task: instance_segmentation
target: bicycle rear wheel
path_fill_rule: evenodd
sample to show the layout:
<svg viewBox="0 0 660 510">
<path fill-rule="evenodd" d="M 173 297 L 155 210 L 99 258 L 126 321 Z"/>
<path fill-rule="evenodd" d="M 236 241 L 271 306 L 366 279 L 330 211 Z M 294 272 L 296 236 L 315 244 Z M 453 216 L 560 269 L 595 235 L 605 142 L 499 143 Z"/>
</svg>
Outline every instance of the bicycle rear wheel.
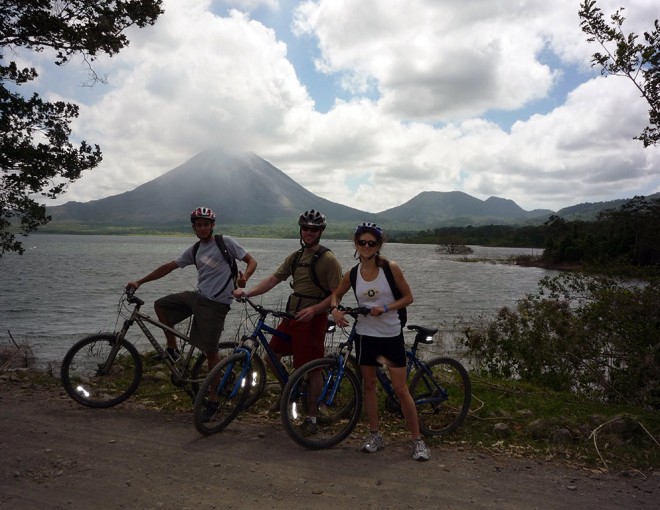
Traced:
<svg viewBox="0 0 660 510">
<path fill-rule="evenodd" d="M 427 369 L 415 369 L 409 388 L 417 409 L 420 431 L 427 436 L 448 434 L 457 429 L 463 422 L 469 410 L 471 399 L 471 383 L 467 372 L 461 363 L 454 359 L 440 357 L 427 361 Z"/>
<path fill-rule="evenodd" d="M 287 434 L 298 444 L 309 449 L 329 448 L 344 440 L 352 431 L 359 420 L 362 406 L 361 386 L 356 375 L 347 367 L 340 376 L 340 366 L 337 358 L 322 358 L 307 363 L 294 372 L 283 390 L 280 404 L 281 418 Z M 314 377 L 320 377 L 321 392 L 315 397 L 310 389 L 310 380 Z M 316 407 L 317 422 L 316 427 L 311 426 L 307 419 L 312 405 Z"/>
<path fill-rule="evenodd" d="M 212 369 L 202 384 L 195 400 L 193 411 L 194 425 L 201 434 L 207 435 L 219 432 L 229 424 L 241 410 L 248 395 L 250 387 L 246 383 L 247 375 L 250 371 L 250 363 L 245 352 L 231 354 L 225 358 Z M 208 407 L 217 402 L 217 409 L 207 415 Z"/>
<path fill-rule="evenodd" d="M 116 335 L 108 333 L 95 335 L 87 337 L 74 344 L 66 354 L 63 360 L 61 368 L 61 379 L 65 390 L 72 399 L 83 405 L 94 408 L 105 408 L 114 406 L 124 401 L 132 395 L 137 388 L 142 376 L 142 363 L 139 354 L 134 346 L 124 339 L 118 342 Z"/>
</svg>

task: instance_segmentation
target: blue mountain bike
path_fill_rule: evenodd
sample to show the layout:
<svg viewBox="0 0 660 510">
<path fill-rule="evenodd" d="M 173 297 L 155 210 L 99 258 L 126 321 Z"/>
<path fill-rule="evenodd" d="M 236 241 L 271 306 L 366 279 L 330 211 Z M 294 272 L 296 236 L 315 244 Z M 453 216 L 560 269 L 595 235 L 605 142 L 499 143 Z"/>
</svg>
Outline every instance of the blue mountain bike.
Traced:
<svg viewBox="0 0 660 510">
<path fill-rule="evenodd" d="M 297 443 L 309 449 L 329 448 L 344 440 L 353 430 L 361 417 L 362 397 L 360 382 L 349 362 L 355 337 L 355 320 L 346 341 L 341 343 L 339 352 L 331 356 L 309 362 L 298 369 L 291 375 L 283 391 L 280 403 L 282 423 L 289 436 Z M 419 344 L 431 344 L 437 329 L 410 325 L 406 328 L 416 332 L 413 345 L 406 353 L 410 392 L 417 408 L 420 431 L 427 436 L 450 434 L 460 426 L 468 413 L 471 401 L 471 383 L 466 369 L 456 359 L 445 357 L 436 357 L 426 361 L 417 356 Z M 379 368 L 377 377 L 386 394 L 385 409 L 402 416 L 399 402 L 386 371 Z M 310 373 L 322 373 L 323 386 L 319 394 L 311 395 L 309 389 Z M 317 406 L 317 427 L 313 434 L 309 434 L 309 428 L 304 425 L 311 405 Z M 370 313 L 370 309 L 365 307 L 351 308 L 339 307 L 354 319 Z"/>
</svg>

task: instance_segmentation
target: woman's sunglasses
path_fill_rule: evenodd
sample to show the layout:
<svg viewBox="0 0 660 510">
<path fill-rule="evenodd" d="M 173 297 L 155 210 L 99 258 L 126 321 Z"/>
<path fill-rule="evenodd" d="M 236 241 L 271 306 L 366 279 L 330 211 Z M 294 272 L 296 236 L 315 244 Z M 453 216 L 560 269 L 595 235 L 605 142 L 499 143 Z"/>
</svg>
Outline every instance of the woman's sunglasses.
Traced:
<svg viewBox="0 0 660 510">
<path fill-rule="evenodd" d="M 301 226 L 301 230 L 306 232 L 308 231 L 315 232 L 319 232 L 320 230 L 320 228 L 315 226 Z"/>
<path fill-rule="evenodd" d="M 357 244 L 362 247 L 369 245 L 368 246 L 372 248 L 378 246 L 378 242 L 376 241 L 368 240 L 359 240 L 358 239 Z"/>
</svg>

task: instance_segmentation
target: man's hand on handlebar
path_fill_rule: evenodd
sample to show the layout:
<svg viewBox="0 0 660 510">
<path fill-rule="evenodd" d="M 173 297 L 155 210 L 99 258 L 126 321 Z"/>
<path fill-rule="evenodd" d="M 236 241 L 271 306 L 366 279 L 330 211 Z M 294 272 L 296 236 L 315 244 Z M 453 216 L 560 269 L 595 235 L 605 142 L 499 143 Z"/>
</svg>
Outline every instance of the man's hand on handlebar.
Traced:
<svg viewBox="0 0 660 510">
<path fill-rule="evenodd" d="M 245 290 L 241 288 L 236 288 L 232 293 L 233 297 L 238 301 L 244 301 L 247 297 L 246 291 Z"/>
</svg>

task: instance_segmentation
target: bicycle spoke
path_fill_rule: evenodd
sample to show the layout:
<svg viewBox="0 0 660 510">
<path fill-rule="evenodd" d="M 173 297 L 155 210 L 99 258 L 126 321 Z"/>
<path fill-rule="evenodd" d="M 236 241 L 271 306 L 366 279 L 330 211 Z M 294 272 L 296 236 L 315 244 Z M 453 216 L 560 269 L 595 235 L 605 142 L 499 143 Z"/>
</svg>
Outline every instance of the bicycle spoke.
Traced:
<svg viewBox="0 0 660 510">
<path fill-rule="evenodd" d="M 339 381 L 339 367 L 336 358 L 325 358 L 309 362 L 293 373 L 283 392 L 281 403 L 281 417 L 286 431 L 295 442 L 309 449 L 328 448 L 340 442 L 350 434 L 359 419 L 362 403 L 361 389 L 356 377 L 349 369 L 345 371 Z M 316 415 L 316 425 L 311 424 L 309 417 Z"/>
<path fill-rule="evenodd" d="M 85 338 L 74 345 L 66 354 L 61 367 L 61 376 L 63 385 L 69 396 L 81 404 L 90 407 L 101 408 L 114 406 L 122 402 L 131 396 L 139 384 L 142 374 L 142 366 L 140 357 L 133 345 L 124 340 L 118 343 L 114 334 L 100 334 Z"/>
<path fill-rule="evenodd" d="M 193 412 L 195 428 L 201 433 L 206 435 L 220 432 L 230 423 L 242 408 L 251 386 L 245 382 L 249 379 L 245 377 L 249 372 L 249 361 L 246 353 L 236 353 L 227 357 L 214 367 L 201 386 L 195 401 Z"/>
<path fill-rule="evenodd" d="M 449 358 L 436 358 L 428 362 L 427 370 L 417 369 L 410 384 L 410 392 L 416 404 L 420 429 L 426 436 L 448 434 L 460 426 L 468 412 L 471 399 L 471 384 L 465 368 L 456 360 Z"/>
</svg>

